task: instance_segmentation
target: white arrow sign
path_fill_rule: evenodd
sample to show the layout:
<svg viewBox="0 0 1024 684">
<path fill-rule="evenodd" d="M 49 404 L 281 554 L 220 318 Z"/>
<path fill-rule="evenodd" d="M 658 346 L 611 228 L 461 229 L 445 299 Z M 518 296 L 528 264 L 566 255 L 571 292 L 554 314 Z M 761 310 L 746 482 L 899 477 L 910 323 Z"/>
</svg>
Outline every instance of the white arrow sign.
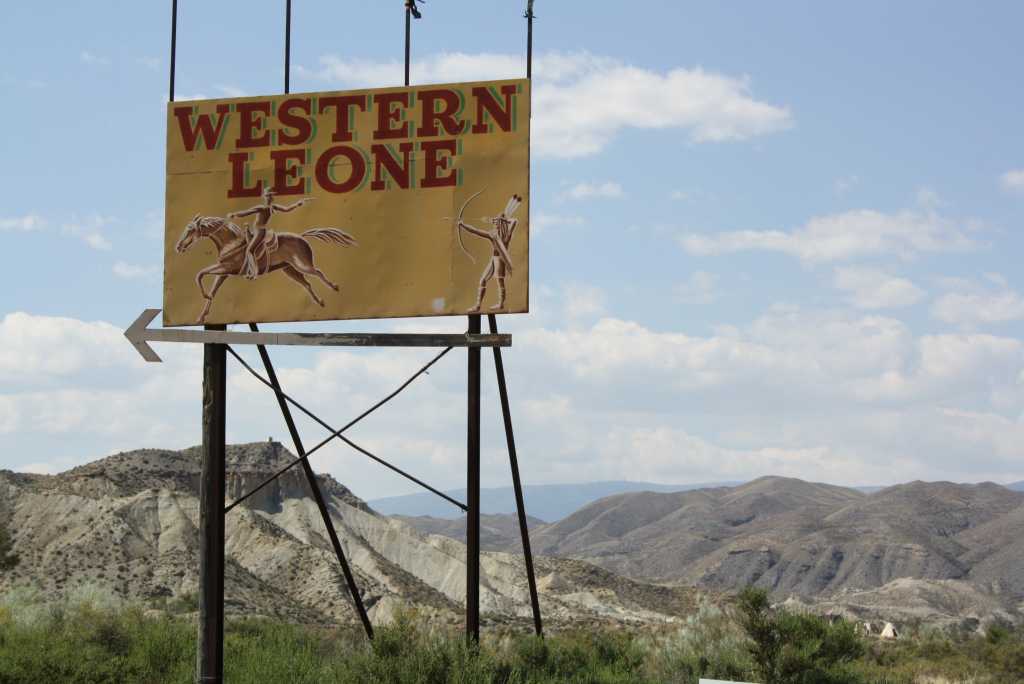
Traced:
<svg viewBox="0 0 1024 684">
<path fill-rule="evenodd" d="M 149 362 L 162 362 L 147 342 L 183 342 L 187 343 L 308 346 L 381 346 L 404 347 L 511 347 L 511 334 L 424 334 L 304 333 L 248 332 L 220 330 L 166 329 L 151 329 L 147 327 L 159 313 L 161 309 L 146 309 L 128 328 L 124 334 L 144 359 Z"/>
</svg>

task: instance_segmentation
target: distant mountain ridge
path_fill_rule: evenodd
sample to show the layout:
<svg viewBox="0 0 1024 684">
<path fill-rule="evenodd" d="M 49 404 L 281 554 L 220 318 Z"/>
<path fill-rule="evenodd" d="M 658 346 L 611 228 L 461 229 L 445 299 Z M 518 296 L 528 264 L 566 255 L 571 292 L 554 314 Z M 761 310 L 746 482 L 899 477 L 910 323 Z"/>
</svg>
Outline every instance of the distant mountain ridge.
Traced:
<svg viewBox="0 0 1024 684">
<path fill-rule="evenodd" d="M 528 515 L 549 522 L 558 521 L 596 500 L 616 494 L 639 491 L 664 492 L 678 492 L 717 486 L 739 484 L 735 482 L 670 485 L 629 481 L 602 481 L 581 483 L 524 485 L 524 500 Z M 386 515 L 409 516 L 425 516 L 450 519 L 461 517 L 462 512 L 433 494 L 426 492 L 368 500 L 368 504 L 375 510 Z M 516 507 L 513 487 L 481 488 L 481 513 L 497 515 L 515 513 Z M 466 501 L 466 489 L 455 489 L 444 492 L 459 501 Z"/>
<path fill-rule="evenodd" d="M 524 499 L 528 515 L 552 524 L 603 498 L 619 494 L 644 491 L 666 493 L 721 487 L 740 486 L 744 481 L 730 481 L 672 485 L 633 481 L 599 481 L 594 482 L 524 485 Z M 382 514 L 404 517 L 426 517 L 453 520 L 462 516 L 462 512 L 430 492 L 424 492 L 367 500 L 368 505 Z M 481 488 L 481 512 L 485 515 L 515 514 L 516 510 L 513 487 Z M 850 488 L 866 494 L 874 494 L 888 487 L 887 486 L 854 486 Z M 457 500 L 465 501 L 466 489 L 454 489 L 444 492 Z M 1003 485 L 1010 489 L 1024 492 L 1024 481 Z"/>
<path fill-rule="evenodd" d="M 1024 494 L 993 483 L 966 485 L 943 482 L 914 482 L 888 487 L 869 495 L 856 489 L 767 476 L 740 486 L 672 493 L 626 493 L 599 500 L 556 523 L 537 528 L 532 537 L 536 553 L 585 559 L 628 577 L 663 583 L 682 583 L 714 590 L 734 589 L 749 584 L 765 587 L 778 596 L 822 597 L 849 591 L 873 590 L 901 578 L 924 580 L 964 580 L 983 591 L 990 591 L 1013 600 L 1024 600 Z"/>
</svg>

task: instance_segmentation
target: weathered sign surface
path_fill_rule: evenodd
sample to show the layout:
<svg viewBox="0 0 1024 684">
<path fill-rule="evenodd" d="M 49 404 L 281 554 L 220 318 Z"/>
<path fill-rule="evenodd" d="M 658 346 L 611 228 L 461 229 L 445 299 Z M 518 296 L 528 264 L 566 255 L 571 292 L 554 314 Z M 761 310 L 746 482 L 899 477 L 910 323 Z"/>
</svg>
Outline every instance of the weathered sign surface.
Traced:
<svg viewBox="0 0 1024 684">
<path fill-rule="evenodd" d="M 181 102 L 168 104 L 163 325 L 316 320 L 464 314 L 477 311 L 520 312 L 528 311 L 529 233 L 529 81 L 501 81 Z"/>
</svg>

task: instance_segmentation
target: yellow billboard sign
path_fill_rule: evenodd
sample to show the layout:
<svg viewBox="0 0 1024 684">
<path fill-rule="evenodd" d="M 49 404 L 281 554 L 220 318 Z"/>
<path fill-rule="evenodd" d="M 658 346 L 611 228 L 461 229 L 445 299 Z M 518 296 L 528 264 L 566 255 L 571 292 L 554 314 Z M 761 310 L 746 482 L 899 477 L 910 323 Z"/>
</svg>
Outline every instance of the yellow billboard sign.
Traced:
<svg viewBox="0 0 1024 684">
<path fill-rule="evenodd" d="M 176 325 L 446 315 L 486 312 L 516 313 L 528 311 L 529 163 L 530 86 L 527 80 L 500 81 L 181 102 L 168 104 L 163 325 Z"/>
</svg>

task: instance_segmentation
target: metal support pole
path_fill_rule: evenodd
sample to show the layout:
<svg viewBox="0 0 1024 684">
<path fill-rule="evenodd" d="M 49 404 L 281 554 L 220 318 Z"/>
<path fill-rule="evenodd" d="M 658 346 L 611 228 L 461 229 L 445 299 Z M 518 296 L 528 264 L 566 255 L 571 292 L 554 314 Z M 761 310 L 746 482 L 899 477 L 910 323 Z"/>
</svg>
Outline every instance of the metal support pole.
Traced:
<svg viewBox="0 0 1024 684">
<path fill-rule="evenodd" d="M 533 41 L 533 21 L 534 17 L 533 8 L 533 0 L 529 0 L 525 16 L 528 20 L 527 43 L 527 71 L 526 75 L 528 79 L 532 78 L 532 63 Z"/>
<path fill-rule="evenodd" d="M 306 456 L 304 447 L 295 424 L 289 407 L 266 348 L 260 344 L 257 348 L 285 421 L 314 499 L 322 517 L 333 548 L 343 572 L 351 597 L 368 638 L 373 639 L 373 630 L 351 569 L 346 559 L 314 472 Z M 257 324 L 250 324 L 250 330 L 258 331 Z"/>
<path fill-rule="evenodd" d="M 175 78 L 176 56 L 176 38 L 177 16 L 177 0 L 172 0 L 171 37 L 170 53 L 169 72 L 169 101 L 173 103 L 175 94 Z"/>
<path fill-rule="evenodd" d="M 225 487 L 225 419 L 226 389 L 226 360 L 225 345 L 208 343 L 204 348 L 202 452 L 202 465 L 200 487 L 199 606 L 196 683 L 219 683 L 223 681 L 224 577 L 224 546 L 225 536 L 224 509 Z M 220 329 L 224 326 L 207 326 Z"/>
<path fill-rule="evenodd" d="M 286 0 L 286 16 L 285 47 L 284 85 L 284 93 L 287 94 L 290 92 L 290 58 L 291 36 L 291 10 L 292 4 L 291 0 Z"/>
<path fill-rule="evenodd" d="M 479 624 L 480 608 L 479 604 L 480 556 L 479 537 L 480 529 L 480 348 L 470 348 L 468 352 L 467 450 L 467 507 L 466 612 L 466 635 L 468 640 L 479 643 Z M 480 332 L 480 315 L 469 316 L 469 333 Z"/>
<path fill-rule="evenodd" d="M 405 58 L 404 85 L 409 87 L 410 83 L 411 46 L 411 8 L 406 5 L 405 14 Z"/>
<path fill-rule="evenodd" d="M 493 356 L 506 437 L 518 517 L 534 621 L 535 633 L 539 636 L 543 636 L 542 623 L 530 540 L 512 423 L 506 381 L 501 352 L 495 347 Z M 493 334 L 497 329 L 495 314 L 488 314 L 489 329 Z"/>
</svg>

